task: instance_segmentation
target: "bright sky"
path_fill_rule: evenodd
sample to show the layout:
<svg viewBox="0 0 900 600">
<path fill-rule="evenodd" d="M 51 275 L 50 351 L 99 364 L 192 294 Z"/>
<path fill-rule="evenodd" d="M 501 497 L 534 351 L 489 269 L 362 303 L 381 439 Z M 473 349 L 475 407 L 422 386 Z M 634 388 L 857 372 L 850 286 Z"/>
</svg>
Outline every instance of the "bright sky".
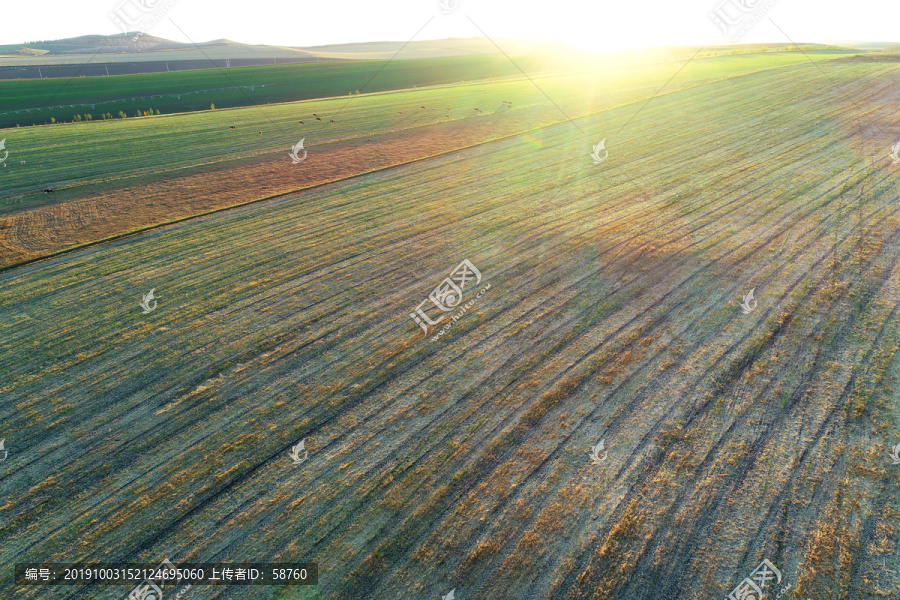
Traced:
<svg viewBox="0 0 900 600">
<path fill-rule="evenodd" d="M 473 22 L 492 38 L 558 40 L 596 51 L 663 45 L 707 45 L 732 43 L 708 16 L 719 7 L 732 18 L 742 15 L 739 5 L 754 7 L 749 16 L 771 3 L 768 13 L 740 39 L 741 43 L 787 42 L 786 34 L 796 42 L 862 41 L 899 42 L 900 2 L 893 0 L 588 0 L 443 0 L 457 7 L 446 15 L 441 12 L 438 0 L 81 0 L 4 1 L 0 43 L 7 44 L 91 34 L 113 34 L 121 31 L 108 15 L 119 9 L 133 15 L 141 3 L 165 14 L 153 26 L 143 30 L 157 36 L 185 42 L 226 38 L 250 44 L 309 46 L 348 42 L 416 40 L 482 36 Z M 769 21 L 769 17 L 785 31 L 784 35 Z"/>
</svg>

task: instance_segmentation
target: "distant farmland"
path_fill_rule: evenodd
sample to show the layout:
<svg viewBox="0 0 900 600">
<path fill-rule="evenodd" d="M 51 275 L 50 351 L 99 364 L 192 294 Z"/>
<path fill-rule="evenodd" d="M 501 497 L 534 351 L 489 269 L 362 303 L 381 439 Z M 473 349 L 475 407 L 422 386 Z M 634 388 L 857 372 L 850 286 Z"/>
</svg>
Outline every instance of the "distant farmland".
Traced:
<svg viewBox="0 0 900 600">
<path fill-rule="evenodd" d="M 10 154 L 7 167 L 0 170 L 0 267 L 84 243 L 184 217 L 463 148 L 530 130 L 538 147 L 545 127 L 566 119 L 531 82 L 521 77 L 436 86 L 233 110 L 7 130 L 4 134 Z M 609 67 L 580 74 L 551 73 L 533 78 L 569 116 L 592 114 L 651 97 L 672 76 L 672 61 Z M 783 68 L 809 62 L 802 53 L 764 53 L 697 58 L 668 84 L 668 92 L 767 69 Z M 283 169 L 289 148 L 303 138 L 311 152 L 306 169 Z M 842 53 L 816 55 L 822 61 Z M 56 189 L 52 196 L 41 192 L 48 187 Z"/>
<path fill-rule="evenodd" d="M 762 56 L 708 58 L 686 68 L 665 94 L 645 102 L 682 64 L 655 68 L 606 89 L 598 79 L 546 78 L 541 86 L 574 121 L 520 81 L 487 82 L 464 100 L 492 101 L 492 114 L 460 118 L 455 126 L 518 114 L 520 133 L 267 201 L 158 228 L 0 272 L 0 415 L 9 458 L 0 464 L 0 586 L 10 590 L 13 562 L 264 560 L 319 563 L 318 597 L 332 599 L 439 598 L 455 588 L 458 600 L 541 598 L 642 600 L 723 598 L 765 558 L 778 566 L 794 600 L 895 599 L 900 593 L 900 477 L 888 454 L 900 426 L 900 168 L 886 156 L 900 135 L 900 72 L 888 62 L 823 61 L 813 66 L 801 54 L 796 62 Z M 198 148 L 220 153 L 222 115 L 206 113 L 120 123 L 34 128 L 23 139 L 35 153 L 53 132 L 92 132 L 103 166 L 135 163 L 141 133 L 171 154 L 122 171 L 151 183 L 156 166 L 195 167 Z M 476 265 L 491 288 L 437 343 L 427 339 L 408 315 L 465 258 Z M 427 114 L 414 132 L 442 132 L 418 102 L 439 106 L 440 89 L 363 97 L 343 137 L 361 157 L 379 155 L 364 136 L 388 134 L 401 102 Z M 127 589 L 20 587 L 16 599 L 121 599 Z M 259 588 L 246 598 L 298 599 L 311 590 Z M 238 598 L 235 590 L 197 586 L 191 599 Z M 55 177 L 77 179 L 81 165 L 47 161 Z M 293 466 L 288 450 L 305 438 L 310 460 Z M 137 303 L 153 287 L 160 304 L 144 315 Z M 240 157 L 269 151 L 250 134 Z M 603 138 L 610 155 L 597 165 L 588 153 Z M 263 120 L 250 108 L 230 113 L 255 126 Z M 588 453 L 602 438 L 607 454 L 592 465 Z M 752 288 L 758 303 L 746 314 L 738 305 Z M 496 107 L 516 93 L 509 114 Z M 8 194 L 6 210 L 27 196 Z"/>
<path fill-rule="evenodd" d="M 392 61 L 385 66 L 385 61 L 329 61 L 286 65 L 103 77 L 89 77 L 57 80 L 53 79 L 0 81 L 0 95 L 3 99 L 0 128 L 50 123 L 51 119 L 69 122 L 76 115 L 91 114 L 94 120 L 100 120 L 103 113 L 111 112 L 115 117 L 120 110 L 130 117 L 137 110 L 155 109 L 164 114 L 169 113 L 208 110 L 213 103 L 218 108 L 265 104 L 352 94 L 358 91 L 373 92 L 498 77 L 521 75 L 519 71 L 506 57 L 456 57 Z M 559 67 L 558 63 L 541 57 L 517 58 L 522 67 L 536 73 Z M 377 72 L 379 76 L 366 85 Z"/>
<path fill-rule="evenodd" d="M 205 59 L 197 60 L 119 62 L 79 64 L 66 64 L 34 66 L 0 66 L 0 80 L 56 78 L 111 76 L 210 69 L 219 69 L 255 66 L 302 63 L 307 62 L 323 62 L 336 59 L 302 56 L 292 58 L 258 58 L 230 59 L 227 64 L 225 59 L 213 60 Z"/>
</svg>

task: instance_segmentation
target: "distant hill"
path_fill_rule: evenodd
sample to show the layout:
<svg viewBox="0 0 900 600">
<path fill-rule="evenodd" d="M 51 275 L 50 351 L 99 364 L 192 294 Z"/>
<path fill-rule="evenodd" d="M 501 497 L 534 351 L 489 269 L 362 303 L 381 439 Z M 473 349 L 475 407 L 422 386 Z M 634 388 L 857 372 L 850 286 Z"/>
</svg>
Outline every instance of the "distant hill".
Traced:
<svg viewBox="0 0 900 600">
<path fill-rule="evenodd" d="M 453 38 L 441 40 L 427 40 L 408 43 L 387 41 L 304 47 L 253 45 L 222 39 L 195 44 L 183 43 L 153 36 L 131 33 L 108 36 L 90 35 L 65 39 L 0 46 L 0 66 L 38 66 L 60 64 L 195 60 L 284 59 L 290 63 L 298 60 L 333 59 L 389 59 L 400 51 L 396 58 L 431 58 L 461 56 L 497 55 L 499 52 L 494 44 L 483 38 Z M 513 40 L 496 40 L 506 52 L 517 54 L 541 54 L 566 51 L 565 45 L 555 43 Z"/>
<path fill-rule="evenodd" d="M 66 54 L 87 54 L 121 52 L 133 52 L 151 50 L 175 49 L 189 45 L 147 35 L 123 34 L 109 36 L 99 35 L 89 35 L 56 40 L 32 42 L 22 45 L 0 45 L 0 54 L 18 54 L 26 52 L 42 51 L 53 55 Z"/>
<path fill-rule="evenodd" d="M 900 45 L 896 42 L 871 42 L 849 41 L 833 41 L 832 44 L 847 48 L 874 51 L 895 51 L 900 50 Z"/>
<path fill-rule="evenodd" d="M 416 41 L 409 43 L 404 42 L 386 41 L 340 44 L 308 47 L 302 48 L 323 57 L 354 59 L 368 58 L 373 59 L 389 58 L 397 54 L 397 58 L 432 58 L 452 56 L 497 55 L 499 51 L 496 45 L 488 39 L 480 38 L 449 38 L 445 39 Z M 571 52 L 572 49 L 563 44 L 550 42 L 525 40 L 495 39 L 496 43 L 508 54 L 541 54 Z"/>
<path fill-rule="evenodd" d="M 426 59 L 471 56 L 501 56 L 498 46 L 509 55 L 549 56 L 567 54 L 584 57 L 592 54 L 560 43 L 541 41 L 498 39 L 493 42 L 482 37 L 415 41 L 411 42 L 382 41 L 303 47 L 254 45 L 221 39 L 194 44 L 178 42 L 137 32 L 110 36 L 90 35 L 64 39 L 0 46 L 0 79 L 81 76 L 222 68 L 228 66 L 256 66 L 330 60 Z M 657 47 L 608 53 L 609 57 L 630 61 L 666 60 L 695 54 L 699 48 L 681 47 Z M 702 49 L 699 57 L 727 54 L 790 51 L 794 45 L 781 43 L 717 46 Z M 885 43 L 855 44 L 849 42 L 841 45 L 867 51 L 875 51 L 898 45 Z M 804 51 L 829 50 L 837 47 L 821 44 L 800 44 Z M 64 65 L 84 65 L 89 63 L 90 67 L 64 68 Z M 37 67 L 47 67 L 40 73 Z"/>
<path fill-rule="evenodd" d="M 30 42 L 26 44 L 0 45 L 0 66 L 33 66 L 92 63 L 198 60 L 211 59 L 287 59 L 291 60 L 316 59 L 316 54 L 297 48 L 244 44 L 225 39 L 214 40 L 197 44 L 184 43 L 135 32 L 108 36 L 92 35 L 50 41 Z"/>
</svg>

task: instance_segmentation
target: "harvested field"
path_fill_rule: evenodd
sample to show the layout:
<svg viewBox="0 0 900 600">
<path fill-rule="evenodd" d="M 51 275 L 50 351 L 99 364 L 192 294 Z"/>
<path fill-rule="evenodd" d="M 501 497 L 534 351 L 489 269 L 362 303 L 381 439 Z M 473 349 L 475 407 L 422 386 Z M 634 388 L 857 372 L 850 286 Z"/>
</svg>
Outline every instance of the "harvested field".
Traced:
<svg viewBox="0 0 900 600">
<path fill-rule="evenodd" d="M 900 168 L 886 157 L 900 130 L 896 110 L 900 73 L 891 64 L 830 62 L 817 67 L 809 63 L 680 86 L 640 108 L 631 103 L 541 129 L 81 249 L 0 273 L 0 413 L 9 459 L 0 464 L 0 589 L 10 589 L 13 562 L 257 560 L 319 563 L 319 598 L 438 598 L 455 587 L 457 598 L 723 598 L 765 558 L 779 567 L 794 599 L 896 598 L 900 591 L 899 469 L 888 458 L 900 425 Z M 439 340 L 426 337 L 408 315 L 461 260 L 469 258 L 492 288 Z M 312 589 L 196 587 L 191 598 L 296 598 Z M 16 598 L 122 598 L 123 588 L 19 588 Z M 489 136 L 479 124 L 457 130 L 435 124 L 414 131 L 464 144 Z M 382 132 L 383 142 L 412 155 L 422 150 L 399 131 Z M 281 179 L 239 171 L 251 189 L 280 189 Z M 179 197 L 195 180 L 216 182 L 223 169 L 185 175 Z M 288 450 L 305 438 L 310 460 L 294 467 Z M 587 153 L 604 137 L 610 157 L 596 166 Z M 137 302 L 152 287 L 160 305 L 143 315 Z M 609 455 L 593 466 L 587 453 L 602 438 Z M 738 303 L 753 288 L 759 305 L 744 315 Z M 348 157 L 350 142 L 335 140 L 329 157 Z M 252 163 L 274 170 L 275 158 Z"/>
</svg>

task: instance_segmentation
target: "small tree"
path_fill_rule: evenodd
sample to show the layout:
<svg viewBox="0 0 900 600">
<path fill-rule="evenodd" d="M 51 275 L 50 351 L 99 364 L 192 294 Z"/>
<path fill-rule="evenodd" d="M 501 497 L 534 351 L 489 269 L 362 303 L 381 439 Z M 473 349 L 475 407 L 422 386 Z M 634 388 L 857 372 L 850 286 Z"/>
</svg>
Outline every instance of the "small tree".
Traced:
<svg viewBox="0 0 900 600">
<path fill-rule="evenodd" d="M 86 114 L 85 113 L 84 118 L 87 121 L 91 121 L 92 119 L 92 115 L 90 114 Z"/>
<path fill-rule="evenodd" d="M 51 124 L 55 124 L 56 123 L 56 119 L 53 117 L 51 117 L 51 121 L 50 119 Z"/>
<path fill-rule="evenodd" d="M 210 108 L 211 110 L 215 110 L 215 106 L 214 103 L 211 103 Z"/>
<path fill-rule="evenodd" d="M 127 118 L 125 113 L 123 112 L 125 111 L 118 111 L 118 118 L 122 119 Z"/>
<path fill-rule="evenodd" d="M 156 109 L 155 112 L 156 115 L 160 115 L 160 113 L 159 109 Z"/>
</svg>

